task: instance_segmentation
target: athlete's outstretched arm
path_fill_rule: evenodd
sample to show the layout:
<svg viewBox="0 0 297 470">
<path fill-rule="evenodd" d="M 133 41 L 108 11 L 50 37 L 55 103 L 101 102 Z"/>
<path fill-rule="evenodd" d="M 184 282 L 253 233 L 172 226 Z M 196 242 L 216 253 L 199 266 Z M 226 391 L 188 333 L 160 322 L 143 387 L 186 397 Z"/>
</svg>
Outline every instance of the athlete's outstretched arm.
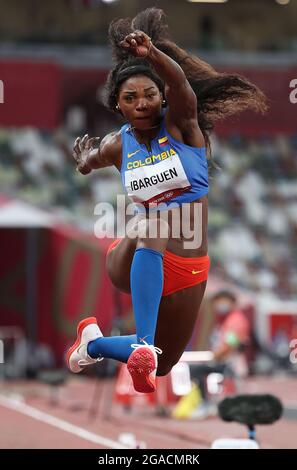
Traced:
<svg viewBox="0 0 297 470">
<path fill-rule="evenodd" d="M 73 152 L 73 156 L 77 164 L 77 170 L 84 175 L 90 173 L 93 169 L 97 169 L 115 165 L 119 154 L 119 145 L 118 132 L 112 132 L 102 139 L 98 148 L 94 148 L 95 143 L 101 139 L 97 137 L 89 138 L 87 133 L 83 138 L 77 137 L 74 143 Z"/>
</svg>

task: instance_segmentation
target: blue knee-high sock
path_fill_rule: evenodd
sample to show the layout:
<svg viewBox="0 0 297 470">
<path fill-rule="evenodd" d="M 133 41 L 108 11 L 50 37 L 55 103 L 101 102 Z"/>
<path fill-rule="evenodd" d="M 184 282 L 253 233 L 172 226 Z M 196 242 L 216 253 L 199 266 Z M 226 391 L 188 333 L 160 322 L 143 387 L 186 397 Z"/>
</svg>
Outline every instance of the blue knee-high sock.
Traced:
<svg viewBox="0 0 297 470">
<path fill-rule="evenodd" d="M 153 344 L 157 322 L 158 312 L 160 302 L 163 288 L 163 255 L 155 250 L 144 248 L 140 248 L 135 251 L 132 263 L 131 270 L 131 286 L 132 300 L 135 318 L 137 335 L 106 337 L 102 337 L 88 343 L 88 353 L 90 357 L 95 358 L 102 357 L 114 359 L 126 363 L 132 351 L 131 344 L 140 343 L 143 339 L 149 344 Z"/>
<path fill-rule="evenodd" d="M 131 267 L 130 277 L 130 281 L 133 307 L 136 326 L 136 331 L 138 343 L 145 341 L 149 344 L 154 344 L 154 340 L 159 308 L 163 287 L 163 256 L 160 252 L 147 248 L 138 248 L 135 251 Z"/>
<path fill-rule="evenodd" d="M 102 337 L 90 342 L 87 349 L 90 357 L 95 358 L 101 357 L 113 359 L 126 363 L 132 351 L 131 344 L 137 343 L 137 339 L 136 335 L 127 335 L 129 336 L 124 336 Z"/>
</svg>

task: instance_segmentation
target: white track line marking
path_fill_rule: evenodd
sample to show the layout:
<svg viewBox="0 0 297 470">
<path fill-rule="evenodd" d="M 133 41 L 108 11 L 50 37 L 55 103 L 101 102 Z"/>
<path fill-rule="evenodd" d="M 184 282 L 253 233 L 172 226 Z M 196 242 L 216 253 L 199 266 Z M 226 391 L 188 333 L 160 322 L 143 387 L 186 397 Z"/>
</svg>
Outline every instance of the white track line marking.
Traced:
<svg viewBox="0 0 297 470">
<path fill-rule="evenodd" d="M 124 446 L 118 442 L 113 440 L 107 439 L 101 436 L 88 431 L 85 429 L 58 418 L 46 413 L 26 404 L 22 401 L 0 395 L 0 405 L 18 412 L 28 416 L 32 418 L 58 428 L 66 432 L 68 432 L 88 441 L 113 449 L 127 449 L 128 447 Z"/>
</svg>

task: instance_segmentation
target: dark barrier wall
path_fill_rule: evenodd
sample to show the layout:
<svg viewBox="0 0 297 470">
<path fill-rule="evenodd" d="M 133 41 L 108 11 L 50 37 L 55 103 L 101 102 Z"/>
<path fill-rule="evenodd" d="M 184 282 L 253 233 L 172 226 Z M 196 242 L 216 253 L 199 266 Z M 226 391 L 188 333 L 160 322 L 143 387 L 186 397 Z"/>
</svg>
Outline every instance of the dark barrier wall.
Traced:
<svg viewBox="0 0 297 470">
<path fill-rule="evenodd" d="M 228 118 L 217 127 L 218 134 L 223 135 L 229 135 L 240 134 L 250 137 L 270 135 L 274 135 L 279 133 L 292 134 L 297 134 L 297 103 L 290 102 L 290 94 L 292 99 L 294 88 L 290 88 L 290 84 L 295 78 L 295 88 L 297 88 L 297 67 L 275 68 L 264 67 L 256 69 L 254 68 L 246 69 L 238 68 L 230 70 L 224 69 L 224 71 L 232 72 L 236 72 L 246 77 L 256 84 L 267 94 L 269 109 L 265 115 L 257 114 L 253 112 L 245 112 L 233 118 Z M 297 90 L 294 96 L 297 97 Z"/>
<path fill-rule="evenodd" d="M 62 79 L 60 66 L 54 63 L 28 62 L 0 61 L 0 79 L 3 83 L 4 95 L 4 103 L 0 103 L 0 126 L 12 126 L 16 127 L 29 126 L 33 126 L 45 129 L 52 129 L 58 126 L 61 118 L 61 105 L 62 101 L 61 94 L 61 81 Z"/>
<path fill-rule="evenodd" d="M 95 105 L 97 87 L 105 81 L 107 70 L 91 69 L 64 68 L 57 64 L 36 62 L 6 62 L 0 61 L 0 78 L 4 86 L 4 104 L 0 104 L 0 126 L 21 126 L 30 125 L 42 128 L 51 129 L 57 126 L 62 122 L 64 110 L 72 104 L 81 104 L 88 108 L 90 113 L 97 113 L 98 109 Z M 269 66 L 244 68 L 235 65 L 233 68 L 220 68 L 221 71 L 236 72 L 246 76 L 262 88 L 268 97 L 270 109 L 264 117 L 250 112 L 243 113 L 233 118 L 229 118 L 216 128 L 218 134 L 225 136 L 240 134 L 255 137 L 283 133 L 292 134 L 296 133 L 296 120 L 297 104 L 290 102 L 290 95 L 293 91 L 289 84 L 295 79 L 297 88 L 297 67 L 270 67 Z"/>
</svg>

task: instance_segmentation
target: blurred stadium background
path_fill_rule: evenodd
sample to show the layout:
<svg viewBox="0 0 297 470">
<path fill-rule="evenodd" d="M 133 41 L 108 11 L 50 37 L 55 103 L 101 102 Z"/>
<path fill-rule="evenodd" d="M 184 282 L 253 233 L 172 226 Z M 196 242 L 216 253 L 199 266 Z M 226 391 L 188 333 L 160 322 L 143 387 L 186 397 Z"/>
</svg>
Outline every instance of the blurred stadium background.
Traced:
<svg viewBox="0 0 297 470">
<path fill-rule="evenodd" d="M 155 5 L 165 10 L 174 40 L 219 69 L 241 73 L 261 87 L 268 96 L 270 109 L 265 116 L 245 113 L 218 125 L 212 137 L 212 155 L 222 170 L 213 171 L 210 187 L 209 244 L 212 267 L 205 299 L 189 350 L 208 350 L 208 337 L 215 321 L 208 298 L 218 290 L 227 287 L 235 292 L 252 325 L 253 341 L 249 358 L 250 373 L 244 384 L 244 390 L 275 392 L 285 405 L 285 417 L 280 423 L 263 431 L 262 439 L 265 447 L 297 447 L 291 435 L 296 432 L 297 402 L 293 392 L 296 385 L 296 364 L 290 360 L 290 341 L 297 337 L 297 106 L 297 0 L 231 0 L 219 2 L 198 2 L 183 0 L 138 1 L 134 0 L 53 0 L 49 2 L 34 0 L 0 0 L 0 234 L 2 250 L 0 265 L 0 355 L 0 404 L 11 430 L 5 435 L 0 430 L 0 447 L 83 447 L 109 445 L 62 437 L 50 439 L 50 430 L 23 435 L 27 424 L 18 422 L 17 412 L 5 400 L 17 393 L 16 403 L 31 404 L 97 432 L 105 417 L 96 408 L 103 395 L 112 396 L 117 367 L 111 362 L 80 378 L 58 375 L 64 368 L 63 356 L 74 336 L 77 322 L 88 313 L 96 315 L 105 334 L 134 330 L 130 298 L 115 291 L 107 277 L 104 261 L 108 240 L 94 238 L 94 207 L 100 200 L 116 205 L 116 195 L 123 192 L 116 169 L 106 169 L 84 176 L 77 174 L 71 152 L 75 137 L 87 133 L 101 137 L 120 126 L 121 121 L 102 106 L 103 85 L 112 62 L 107 42 L 108 24 L 116 17 L 133 17 L 140 10 Z M 195 422 L 171 424 L 176 431 L 171 441 L 158 441 L 164 447 L 206 447 L 225 430 L 216 420 L 215 430 L 212 422 L 199 423 L 199 434 L 195 442 L 191 440 L 198 426 Z M 115 398 L 108 408 L 118 422 L 106 433 L 117 442 L 117 433 L 130 427 Z M 152 435 L 168 425 L 154 415 L 153 405 L 149 413 L 150 431 L 139 437 L 153 447 Z M 47 386 L 55 382 L 63 388 L 58 408 L 45 401 Z M 86 418 L 94 406 L 96 419 L 90 423 Z M 241 428 L 229 424 L 234 435 L 241 435 Z M 39 442 L 36 436 L 46 434 L 48 440 Z"/>
</svg>

